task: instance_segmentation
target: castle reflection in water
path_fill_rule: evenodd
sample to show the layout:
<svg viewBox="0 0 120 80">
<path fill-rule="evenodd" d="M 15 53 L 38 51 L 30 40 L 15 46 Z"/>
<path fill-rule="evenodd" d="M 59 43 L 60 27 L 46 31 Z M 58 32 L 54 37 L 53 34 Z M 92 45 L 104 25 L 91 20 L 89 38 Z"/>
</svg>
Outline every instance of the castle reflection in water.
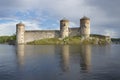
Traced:
<svg viewBox="0 0 120 80">
<path fill-rule="evenodd" d="M 70 65 L 79 64 L 79 66 L 80 70 L 84 70 L 89 71 L 91 63 L 91 46 L 89 45 L 62 45 L 57 46 L 51 45 L 18 45 L 16 46 L 17 50 L 16 48 L 16 53 L 18 61 L 19 66 L 22 68 L 23 68 L 23 66 L 28 64 L 28 63 L 32 65 L 36 65 L 35 63 L 39 64 L 40 65 L 42 65 L 44 62 L 49 61 L 48 64 L 52 66 L 53 62 L 57 62 L 57 63 L 62 71 L 65 72 L 71 71 L 69 70 L 72 69 L 72 66 Z M 46 59 L 46 61 L 44 60 Z M 32 67 L 31 65 L 30 67 Z M 40 64 L 39 63 L 40 61 Z"/>
</svg>

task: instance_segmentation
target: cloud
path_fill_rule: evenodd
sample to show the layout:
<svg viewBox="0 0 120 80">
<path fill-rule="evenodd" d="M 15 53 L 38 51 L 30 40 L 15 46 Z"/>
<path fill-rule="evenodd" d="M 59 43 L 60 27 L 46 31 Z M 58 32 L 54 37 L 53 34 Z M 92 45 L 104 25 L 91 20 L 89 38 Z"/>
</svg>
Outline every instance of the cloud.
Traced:
<svg viewBox="0 0 120 80">
<path fill-rule="evenodd" d="M 23 22 L 27 25 L 31 27 L 28 27 L 28 29 L 48 29 L 53 27 L 53 29 L 57 29 L 59 28 L 59 20 L 65 17 L 71 21 L 70 24 L 70 26 L 75 27 L 79 27 L 80 18 L 85 15 L 91 18 L 91 33 L 95 33 L 94 34 L 98 33 L 103 34 L 104 32 L 104 30 L 108 32 L 114 31 L 115 32 L 115 36 L 111 34 L 112 37 L 118 36 L 119 38 L 120 36 L 116 35 L 119 34 L 120 26 L 119 28 L 120 18 L 120 10 L 118 9 L 120 6 L 120 1 L 118 0 L 113 0 L 115 1 L 109 0 L 71 0 L 33 0 L 11 0 L 5 1 L 7 0 L 1 0 L 0 3 L 0 24 L 1 22 L 0 26 L 9 26 L 6 30 L 10 29 L 10 25 L 11 26 L 16 26 L 10 23 L 14 23 L 18 21 L 28 21 L 28 24 L 27 22 Z M 5 23 L 5 21 L 9 21 Z M 3 29 L 1 28 L 0 28 L 1 30 Z M 103 31 L 102 33 L 100 32 Z M 58 22 L 56 22 L 57 20 Z M 8 30 L 7 32 L 9 32 Z"/>
<path fill-rule="evenodd" d="M 12 34 L 16 33 L 16 23 L 20 23 L 17 21 L 13 22 L 4 23 L 0 24 L 0 36 L 5 35 L 14 35 Z M 28 30 L 40 30 L 41 29 L 39 24 L 35 23 L 36 22 L 32 23 L 28 21 L 24 21 L 25 26 L 26 25 L 25 29 Z"/>
<path fill-rule="evenodd" d="M 27 21 L 24 21 L 25 26 L 26 24 L 25 29 L 28 30 L 41 30 L 43 28 L 41 27 L 40 26 L 37 22 L 32 23 Z"/>
<path fill-rule="evenodd" d="M 73 22 L 70 22 L 70 27 L 79 27 L 80 25 L 79 23 L 79 25 Z"/>
<path fill-rule="evenodd" d="M 4 23 L 0 24 L 0 36 L 5 35 L 13 35 L 11 34 L 15 33 L 16 28 L 15 27 L 15 23 L 11 22 L 11 23 L 6 24 L 8 23 Z"/>
<path fill-rule="evenodd" d="M 119 37 L 119 35 L 116 31 L 112 30 L 104 30 L 104 35 L 110 36 Z"/>
</svg>

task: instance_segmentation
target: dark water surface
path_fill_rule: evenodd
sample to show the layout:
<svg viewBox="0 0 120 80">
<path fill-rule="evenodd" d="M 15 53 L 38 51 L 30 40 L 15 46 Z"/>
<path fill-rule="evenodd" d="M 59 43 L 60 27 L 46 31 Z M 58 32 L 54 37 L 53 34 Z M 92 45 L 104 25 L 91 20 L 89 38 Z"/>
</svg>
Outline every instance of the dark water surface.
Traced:
<svg viewBox="0 0 120 80">
<path fill-rule="evenodd" d="M 120 45 L 106 45 L 101 46 L 95 45 L 64 45 L 60 46 L 52 45 L 22 45 L 16 46 L 4 45 L 0 45 L 0 80 L 120 80 Z"/>
</svg>

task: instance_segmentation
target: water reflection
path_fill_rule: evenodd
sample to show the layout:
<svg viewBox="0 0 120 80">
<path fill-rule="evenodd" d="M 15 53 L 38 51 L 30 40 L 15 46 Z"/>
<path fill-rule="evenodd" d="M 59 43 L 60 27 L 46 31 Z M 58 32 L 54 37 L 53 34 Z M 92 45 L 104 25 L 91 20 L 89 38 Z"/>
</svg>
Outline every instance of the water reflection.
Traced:
<svg viewBox="0 0 120 80">
<path fill-rule="evenodd" d="M 81 48 L 80 51 L 81 49 L 80 54 L 80 65 L 82 70 L 84 70 L 88 71 L 90 69 L 91 61 L 91 46 L 89 45 L 83 45 L 79 48 Z"/>
<path fill-rule="evenodd" d="M 41 54 L 38 54 L 42 56 L 44 52 L 45 55 L 49 53 L 53 53 L 52 56 L 53 56 L 57 55 L 55 53 L 59 52 L 60 54 L 59 53 L 60 57 L 60 66 L 63 72 L 68 72 L 70 70 L 70 66 L 73 66 L 69 64 L 71 63 L 70 58 L 71 57 L 72 57 L 76 56 L 77 58 L 75 59 L 75 63 L 77 62 L 81 62 L 77 64 L 80 64 L 80 69 L 83 70 L 89 71 L 91 63 L 91 46 L 89 45 L 80 45 L 75 47 L 73 46 L 68 45 L 56 46 L 58 47 L 53 46 L 35 46 L 37 47 L 33 46 L 26 46 L 26 49 L 25 46 L 26 45 L 17 45 L 16 50 L 17 57 L 19 66 L 22 67 L 25 63 L 25 48 L 27 51 L 26 50 L 26 54 L 28 51 L 29 55 L 30 53 L 32 57 L 36 55 L 36 53 L 40 53 Z M 47 50 L 43 50 L 46 48 L 44 47 L 47 47 Z M 29 52 L 28 50 L 29 48 L 30 50 Z M 47 56 L 51 56 L 50 54 Z M 78 54 L 80 55 L 77 55 Z M 30 58 L 30 55 L 29 56 Z"/>
<path fill-rule="evenodd" d="M 61 51 L 61 66 L 63 71 L 65 72 L 69 71 L 69 45 L 63 45 Z"/>
<path fill-rule="evenodd" d="M 1 45 L 0 48 L 1 53 L 0 54 L 0 80 L 109 80 L 113 79 L 114 80 L 118 79 L 119 80 L 120 78 L 119 73 L 120 75 L 119 67 L 120 69 L 120 45 L 18 45 L 16 46 L 16 50 L 14 50 L 14 46 L 5 45 Z"/>
<path fill-rule="evenodd" d="M 25 45 L 16 45 L 16 53 L 19 66 L 23 66 L 25 61 L 24 62 L 25 56 L 24 58 L 25 54 Z"/>
<path fill-rule="evenodd" d="M 62 72 L 68 72 L 70 69 L 70 67 L 75 65 L 76 64 L 80 64 L 80 69 L 85 71 L 89 71 L 91 63 L 91 46 L 89 45 L 81 45 L 73 46 L 69 45 L 71 46 L 67 45 L 63 45 L 61 48 L 61 55 L 60 53 L 61 58 L 61 62 L 60 62 L 62 70 L 64 71 Z M 74 65 L 69 64 L 71 63 L 74 63 Z M 71 61 L 69 60 L 72 59 Z"/>
</svg>

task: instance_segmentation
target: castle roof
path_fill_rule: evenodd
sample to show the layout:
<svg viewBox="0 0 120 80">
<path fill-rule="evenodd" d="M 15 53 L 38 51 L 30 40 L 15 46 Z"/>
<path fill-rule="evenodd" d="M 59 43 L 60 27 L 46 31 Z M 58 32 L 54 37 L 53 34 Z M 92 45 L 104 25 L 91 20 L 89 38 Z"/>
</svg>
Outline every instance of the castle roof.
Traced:
<svg viewBox="0 0 120 80">
<path fill-rule="evenodd" d="M 89 20 L 91 19 L 85 16 L 80 19 L 81 20 Z"/>
<path fill-rule="evenodd" d="M 17 26 L 26 26 L 21 22 L 17 24 L 15 25 Z"/>
<path fill-rule="evenodd" d="M 69 20 L 65 18 L 64 17 L 63 19 L 59 21 L 63 22 L 69 22 Z"/>
</svg>

